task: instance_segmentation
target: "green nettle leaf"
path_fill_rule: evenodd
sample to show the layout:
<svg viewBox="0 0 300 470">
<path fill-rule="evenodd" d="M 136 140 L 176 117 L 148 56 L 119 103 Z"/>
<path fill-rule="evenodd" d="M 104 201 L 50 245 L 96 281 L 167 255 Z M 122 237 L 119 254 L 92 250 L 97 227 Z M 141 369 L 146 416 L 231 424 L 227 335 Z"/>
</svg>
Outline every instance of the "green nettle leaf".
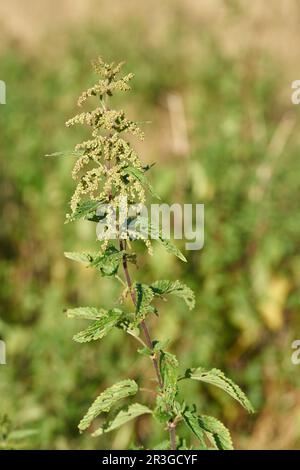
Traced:
<svg viewBox="0 0 300 470">
<path fill-rule="evenodd" d="M 157 240 L 169 253 L 174 255 L 183 261 L 188 262 L 184 256 L 178 248 L 171 242 L 163 237 L 160 229 L 151 225 L 146 217 L 138 216 L 134 222 L 135 231 L 138 233 L 142 233 L 147 236 L 151 239 Z"/>
<path fill-rule="evenodd" d="M 159 394 L 156 397 L 156 405 L 153 412 L 153 415 L 156 420 L 161 423 L 164 424 L 170 420 L 173 416 L 172 409 L 170 409 L 169 403 L 167 403 L 165 395 Z"/>
<path fill-rule="evenodd" d="M 67 308 L 66 313 L 69 318 L 80 318 L 90 320 L 97 320 L 101 318 L 102 316 L 107 314 L 107 310 L 102 309 L 98 309 L 94 307 L 79 307 L 77 308 L 68 309 Z"/>
<path fill-rule="evenodd" d="M 147 357 L 151 357 L 153 354 L 153 350 L 147 347 L 144 347 L 139 349 L 138 348 L 137 352 L 142 355 Z"/>
<path fill-rule="evenodd" d="M 137 283 L 134 284 L 134 288 L 136 295 L 137 300 L 136 311 L 136 318 L 139 320 L 143 320 L 148 313 L 156 313 L 156 309 L 150 305 L 155 295 L 157 296 L 161 296 L 165 294 L 171 294 L 176 295 L 184 300 L 190 309 L 194 308 L 195 303 L 195 299 L 193 291 L 188 287 L 184 284 L 179 281 L 172 282 L 167 280 L 162 280 L 155 282 L 149 286 L 145 284 Z"/>
<path fill-rule="evenodd" d="M 90 326 L 86 329 L 80 332 L 73 337 L 74 340 L 81 343 L 90 342 L 90 341 L 100 339 L 106 335 L 111 329 L 117 325 L 120 321 L 122 317 L 123 313 L 120 309 L 115 308 L 107 311 L 102 311 L 101 315 L 100 314 L 101 311 L 99 311 L 99 318 Z"/>
<path fill-rule="evenodd" d="M 161 350 L 159 361 L 159 366 L 164 386 L 163 393 L 164 391 L 165 402 L 173 407 L 175 397 L 177 393 L 178 364 L 178 361 L 175 355 Z"/>
<path fill-rule="evenodd" d="M 150 305 L 152 300 L 153 300 L 154 296 L 153 292 L 151 288 L 145 284 L 137 283 L 135 283 L 133 287 L 136 295 L 136 318 L 138 321 L 143 320 L 148 313 L 155 312 L 155 308 Z"/>
<path fill-rule="evenodd" d="M 78 220 L 82 218 L 90 220 L 93 220 L 95 217 L 97 221 L 98 219 L 96 216 L 97 209 L 98 209 L 100 205 L 103 201 L 100 201 L 88 200 L 83 202 L 79 203 L 74 213 L 73 213 L 68 217 L 67 222 Z"/>
<path fill-rule="evenodd" d="M 64 255 L 65 257 L 74 261 L 89 264 L 93 259 L 93 255 L 88 253 L 82 252 L 65 252 Z"/>
<path fill-rule="evenodd" d="M 189 369 L 185 372 L 185 376 L 182 378 L 188 378 L 208 383 L 216 386 L 222 389 L 241 404 L 249 413 L 253 413 L 254 409 L 252 405 L 244 393 L 237 384 L 234 383 L 231 379 L 227 378 L 223 372 L 217 369 L 207 370 L 201 367 L 193 369 Z"/>
<path fill-rule="evenodd" d="M 90 264 L 94 267 L 100 271 L 103 276 L 112 276 L 116 274 L 118 270 L 119 266 L 122 261 L 124 255 L 124 251 L 122 249 L 121 251 L 111 245 L 106 250 L 102 255 L 94 258 Z"/>
<path fill-rule="evenodd" d="M 86 414 L 80 422 L 78 427 L 81 432 L 88 428 L 94 419 L 102 413 L 105 412 L 109 412 L 112 406 L 119 400 L 136 394 L 138 390 L 138 387 L 135 381 L 128 379 L 117 383 L 100 394 L 90 407 Z"/>
<path fill-rule="evenodd" d="M 152 186 L 145 175 L 143 171 L 135 167 L 129 166 L 128 166 L 124 169 L 123 174 L 127 174 L 132 176 L 136 179 L 144 186 L 149 190 L 152 195 L 158 199 L 160 199 L 160 198 L 154 190 Z"/>
<path fill-rule="evenodd" d="M 199 424 L 198 421 L 198 417 L 194 411 L 188 408 L 184 411 L 183 416 L 185 423 L 187 426 L 194 434 L 200 442 L 201 446 L 205 446 L 204 434 L 203 429 Z"/>
<path fill-rule="evenodd" d="M 224 424 L 215 418 L 210 416 L 201 415 L 198 419 L 199 424 L 204 430 L 212 435 L 214 443 L 219 450 L 233 450 L 233 445 L 229 430 L 224 426 Z"/>
<path fill-rule="evenodd" d="M 190 310 L 194 308 L 195 304 L 195 296 L 193 291 L 187 286 L 178 280 L 174 282 L 167 280 L 161 280 L 157 281 L 150 285 L 151 289 L 154 291 L 155 295 L 159 295 L 172 294 L 177 296 L 183 299 L 189 308 Z"/>
<path fill-rule="evenodd" d="M 153 351 L 159 353 L 160 353 L 161 350 L 165 350 L 167 347 L 170 341 L 167 339 L 162 341 L 154 340 L 152 341 L 153 347 Z"/>
<path fill-rule="evenodd" d="M 204 415 L 197 415 L 196 408 L 194 405 L 192 408 L 187 407 L 183 413 L 183 417 L 186 425 L 191 430 L 201 443 L 201 448 L 207 449 L 204 437 L 208 432 L 208 436 L 219 450 L 232 450 L 233 446 L 230 434 L 227 428 L 220 421 L 213 417 Z"/>
<path fill-rule="evenodd" d="M 142 415 L 147 414 L 152 414 L 152 411 L 147 407 L 138 403 L 136 403 L 125 407 L 117 413 L 117 415 L 110 421 L 106 423 L 93 433 L 92 436 L 95 437 L 111 431 L 118 428 L 124 424 Z"/>
<path fill-rule="evenodd" d="M 139 340 L 140 332 L 140 330 L 138 326 L 137 327 L 133 318 L 134 314 L 124 314 L 124 320 L 123 318 L 117 326 L 125 331 L 131 336 Z"/>
<path fill-rule="evenodd" d="M 186 258 L 185 257 L 182 253 L 173 243 L 168 240 L 164 239 L 161 235 L 158 239 L 158 242 L 165 248 L 167 252 L 174 255 L 180 259 L 185 262 L 187 262 Z"/>
<path fill-rule="evenodd" d="M 119 250 L 115 247 L 113 245 L 109 245 L 103 254 L 99 255 L 82 252 L 65 252 L 65 257 L 75 261 L 84 263 L 90 265 L 88 266 L 94 267 L 105 277 L 113 276 L 117 273 L 119 266 L 125 254 L 124 250 Z"/>
</svg>

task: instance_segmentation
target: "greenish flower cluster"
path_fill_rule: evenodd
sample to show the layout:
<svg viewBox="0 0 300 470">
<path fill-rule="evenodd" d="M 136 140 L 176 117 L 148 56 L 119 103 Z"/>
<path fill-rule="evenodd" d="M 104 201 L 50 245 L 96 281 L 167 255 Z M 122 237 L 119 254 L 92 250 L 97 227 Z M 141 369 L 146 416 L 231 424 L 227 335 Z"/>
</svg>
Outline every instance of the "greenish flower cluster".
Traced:
<svg viewBox="0 0 300 470">
<path fill-rule="evenodd" d="M 120 78 L 116 78 L 121 72 L 122 63 L 117 65 L 104 63 L 100 57 L 93 64 L 94 71 L 101 77 L 94 86 L 83 92 L 78 101 L 78 105 L 82 106 L 87 99 L 94 96 L 99 98 L 100 104 L 96 109 L 78 114 L 67 121 L 66 126 L 68 127 L 78 124 L 87 125 L 91 130 L 91 139 L 78 144 L 75 149 L 75 154 L 78 154 L 78 158 L 73 169 L 72 178 L 78 182 L 71 200 L 71 214 L 69 218 L 76 213 L 83 201 L 88 200 L 98 201 L 100 203 L 109 203 L 116 208 L 120 203 L 120 198 L 126 197 L 131 204 L 145 203 L 145 190 L 140 180 L 145 170 L 142 165 L 138 156 L 130 144 L 123 136 L 127 133 L 143 139 L 145 135 L 134 121 L 127 119 L 124 110 L 119 111 L 108 109 L 107 100 L 116 90 L 126 91 L 130 90 L 129 81 L 133 78 L 133 74 L 128 74 Z"/>
</svg>

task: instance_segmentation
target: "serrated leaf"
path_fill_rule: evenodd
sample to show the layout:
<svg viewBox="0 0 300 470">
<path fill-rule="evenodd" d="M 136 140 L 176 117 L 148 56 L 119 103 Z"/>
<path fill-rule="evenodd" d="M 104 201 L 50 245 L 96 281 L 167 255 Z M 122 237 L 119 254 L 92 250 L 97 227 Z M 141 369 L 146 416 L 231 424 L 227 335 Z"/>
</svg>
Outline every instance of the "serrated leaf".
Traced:
<svg viewBox="0 0 300 470">
<path fill-rule="evenodd" d="M 161 280 L 157 281 L 150 285 L 151 288 L 157 296 L 158 295 L 173 294 L 183 299 L 187 305 L 190 310 L 194 308 L 195 304 L 195 296 L 192 290 L 187 286 L 178 280 L 174 282 L 167 280 Z"/>
<path fill-rule="evenodd" d="M 225 427 L 223 423 L 215 418 L 210 416 L 202 415 L 198 417 L 198 422 L 200 427 L 211 434 L 213 438 L 214 442 L 216 446 L 219 450 L 234 450 L 233 445 L 229 430 Z"/>
<path fill-rule="evenodd" d="M 118 428 L 124 424 L 144 414 L 148 414 L 153 412 L 149 408 L 139 403 L 137 403 L 127 406 L 120 410 L 113 420 L 111 420 L 103 425 L 91 435 L 94 437 L 99 436 L 103 434 L 111 431 Z"/>
<path fill-rule="evenodd" d="M 142 355 L 147 357 L 151 357 L 153 354 L 153 350 L 147 347 L 144 347 L 139 349 L 138 348 L 137 352 Z"/>
<path fill-rule="evenodd" d="M 177 392 L 178 362 L 176 356 L 167 352 L 161 350 L 159 361 L 159 366 L 164 386 L 163 387 L 163 394 L 165 398 L 166 403 L 170 404 L 173 408 L 173 403 Z"/>
<path fill-rule="evenodd" d="M 124 252 L 124 255 L 127 261 L 131 263 L 136 265 L 137 263 L 137 255 L 134 253 L 128 253 Z"/>
<path fill-rule="evenodd" d="M 108 313 L 107 310 L 95 308 L 96 307 L 77 307 L 79 308 L 74 308 L 68 309 L 67 308 L 66 313 L 69 318 L 80 318 L 90 320 L 97 320 Z"/>
<path fill-rule="evenodd" d="M 95 217 L 98 209 L 103 201 L 97 201 L 89 200 L 79 203 L 78 205 L 74 212 L 71 214 L 67 220 L 67 222 L 78 220 L 82 218 L 84 219 L 93 220 L 93 217 Z"/>
<path fill-rule="evenodd" d="M 94 419 L 102 413 L 105 412 L 109 412 L 112 406 L 119 400 L 136 394 L 138 390 L 138 387 L 135 381 L 128 379 L 123 381 L 122 381 L 115 384 L 101 393 L 93 403 L 88 410 L 86 414 L 80 422 L 78 427 L 81 432 L 88 428 Z"/>
<path fill-rule="evenodd" d="M 163 237 L 160 229 L 151 225 L 146 217 L 139 216 L 136 217 L 134 225 L 136 233 L 141 233 L 145 236 L 149 237 L 151 239 L 157 240 L 169 253 L 174 255 L 183 261 L 188 262 L 184 256 L 178 248 L 171 242 Z"/>
<path fill-rule="evenodd" d="M 174 255 L 180 259 L 184 262 L 187 262 L 187 260 L 180 250 L 171 242 L 170 241 L 165 239 L 161 236 L 158 239 L 158 240 L 162 246 L 166 249 L 167 252 Z"/>
<path fill-rule="evenodd" d="M 122 252 L 112 245 L 109 245 L 106 249 L 101 255 L 82 252 L 65 252 L 65 257 L 75 261 L 84 263 L 90 266 L 96 268 L 100 272 L 102 276 L 107 277 L 113 276 L 117 273 L 120 264 L 123 258 L 126 254 L 123 249 Z"/>
<path fill-rule="evenodd" d="M 148 285 L 139 283 L 135 283 L 133 287 L 136 295 L 136 311 L 135 313 L 137 322 L 143 320 L 148 313 L 155 311 L 154 307 L 150 306 L 152 299 L 153 301 L 154 295 L 152 289 Z"/>
<path fill-rule="evenodd" d="M 74 340 L 81 343 L 89 342 L 93 340 L 98 340 L 107 335 L 110 330 L 120 321 L 123 313 L 121 310 L 115 308 L 111 310 L 102 312 L 101 316 L 91 325 L 86 329 L 80 332 L 73 337 Z"/>
<path fill-rule="evenodd" d="M 139 327 L 135 325 L 134 321 L 132 321 L 132 319 L 133 315 L 129 314 L 124 314 L 124 321 L 122 317 L 122 320 L 118 326 L 120 327 L 130 335 L 134 337 L 139 340 L 140 332 L 140 331 Z"/>
<path fill-rule="evenodd" d="M 184 412 L 183 416 L 185 423 L 189 429 L 190 429 L 200 442 L 201 446 L 205 446 L 204 433 L 202 428 L 199 424 L 198 421 L 198 417 L 195 412 L 187 408 Z"/>
<path fill-rule="evenodd" d="M 154 340 L 152 341 L 153 347 L 153 351 L 156 352 L 160 352 L 162 350 L 166 349 L 170 341 L 169 339 L 168 339 L 160 341 L 156 340 Z"/>
<path fill-rule="evenodd" d="M 185 373 L 184 378 L 188 378 L 208 383 L 216 386 L 222 389 L 241 404 L 250 414 L 254 412 L 252 405 L 244 393 L 237 384 L 234 383 L 231 379 L 227 378 L 223 372 L 219 369 L 215 369 L 207 370 L 201 367 L 193 369 L 188 369 Z"/>
<path fill-rule="evenodd" d="M 103 276 L 112 276 L 116 274 L 124 255 L 124 250 L 120 251 L 112 245 L 110 245 L 101 256 L 95 257 L 89 264 L 99 270 Z"/>
<path fill-rule="evenodd" d="M 204 438 L 204 431 L 207 435 L 208 432 L 208 437 L 212 438 L 213 442 L 219 450 L 232 450 L 233 446 L 230 434 L 227 428 L 220 421 L 213 417 L 204 415 L 197 415 L 196 408 L 194 405 L 192 408 L 187 407 L 185 411 L 183 412 L 183 416 L 185 423 L 198 439 L 201 444 L 201 448 L 207 448 Z"/>
<path fill-rule="evenodd" d="M 152 186 L 142 170 L 139 169 L 131 166 L 129 166 L 124 169 L 123 174 L 127 174 L 132 176 L 136 179 L 144 186 L 149 190 L 152 195 L 158 199 L 161 199 L 158 195 L 154 190 Z"/>
<path fill-rule="evenodd" d="M 67 258 L 72 260 L 78 262 L 89 264 L 93 258 L 93 257 L 91 254 L 83 252 L 64 252 L 64 256 Z"/>
<path fill-rule="evenodd" d="M 174 417 L 173 416 L 172 409 L 170 409 L 169 404 L 166 399 L 166 397 L 162 394 L 158 394 L 156 398 L 156 405 L 154 409 L 153 414 L 154 418 L 158 420 L 161 424 L 164 424 Z"/>
</svg>

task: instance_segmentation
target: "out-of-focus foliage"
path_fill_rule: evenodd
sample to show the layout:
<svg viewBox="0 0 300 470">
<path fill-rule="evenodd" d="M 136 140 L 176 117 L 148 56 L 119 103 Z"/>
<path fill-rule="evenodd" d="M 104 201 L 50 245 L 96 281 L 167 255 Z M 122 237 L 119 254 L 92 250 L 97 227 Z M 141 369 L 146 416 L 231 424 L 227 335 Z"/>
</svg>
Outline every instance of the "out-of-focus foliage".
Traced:
<svg viewBox="0 0 300 470">
<path fill-rule="evenodd" d="M 28 447 L 32 446 L 33 436 L 35 436 L 39 433 L 34 429 L 13 429 L 13 426 L 7 415 L 0 415 L 0 450 L 10 450 L 25 449 Z"/>
<path fill-rule="evenodd" d="M 103 435 L 100 440 L 77 434 L 77 424 L 93 397 L 125 376 L 152 378 L 152 370 L 145 369 L 148 358 L 136 357 L 134 343 L 122 341 L 122 332 L 114 332 L 100 343 L 77 344 L 70 340 L 79 327 L 61 314 L 64 306 L 93 305 L 111 309 L 110 300 L 119 294 L 115 284 L 82 265 L 73 266 L 64 259 L 63 252 L 90 249 L 95 236 L 94 227 L 79 221 L 63 226 L 65 210 L 72 191 L 70 174 L 73 157 L 42 157 L 52 152 L 72 148 L 79 136 L 64 131 L 63 124 L 73 113 L 75 96 L 91 81 L 89 60 L 101 53 L 112 60 L 127 58 L 128 69 L 137 71 L 133 84 L 137 104 L 127 112 L 153 122 L 145 125 L 146 139 L 145 163 L 160 162 L 152 171 L 154 186 L 163 199 L 172 202 L 205 203 L 205 245 L 201 251 L 185 252 L 189 262 L 186 267 L 158 246 L 151 262 L 141 264 L 139 281 L 149 283 L 155 278 L 182 279 L 196 291 L 196 308 L 191 314 L 175 299 L 162 304 L 158 330 L 153 319 L 154 338 L 171 340 L 174 351 L 187 365 L 221 368 L 246 391 L 258 413 L 250 420 L 232 400 L 216 388 L 196 381 L 183 381 L 182 386 L 201 412 L 217 415 L 232 430 L 234 445 L 241 448 L 300 448 L 300 409 L 298 368 L 290 362 L 291 342 L 299 336 L 299 237 L 300 215 L 298 205 L 300 161 L 298 157 L 298 116 L 290 104 L 281 100 L 283 84 L 275 60 L 253 51 L 233 58 L 228 57 L 206 28 L 192 28 L 176 14 L 160 44 L 148 40 L 136 23 L 127 25 L 117 36 L 113 30 L 87 28 L 71 32 L 64 39 L 63 51 L 48 50 L 44 56 L 26 54 L 18 44 L 11 43 L 0 57 L 1 78 L 7 81 L 7 104 L 0 107 L 0 133 L 2 222 L 0 236 L 1 262 L 0 266 L 1 286 L 0 338 L 6 341 L 7 365 L 0 367 L 0 414 L 8 414 L 16 429 L 35 429 L 39 433 L 23 444 L 37 448 L 107 448 L 112 442 Z M 147 415 L 115 432 L 112 444 L 115 448 L 144 445 L 152 446 L 164 438 L 163 428 L 151 427 Z M 172 137 L 168 130 L 170 109 L 168 98 L 174 94 L 182 99 L 188 124 L 190 153 L 180 155 L 173 152 Z"/>
</svg>

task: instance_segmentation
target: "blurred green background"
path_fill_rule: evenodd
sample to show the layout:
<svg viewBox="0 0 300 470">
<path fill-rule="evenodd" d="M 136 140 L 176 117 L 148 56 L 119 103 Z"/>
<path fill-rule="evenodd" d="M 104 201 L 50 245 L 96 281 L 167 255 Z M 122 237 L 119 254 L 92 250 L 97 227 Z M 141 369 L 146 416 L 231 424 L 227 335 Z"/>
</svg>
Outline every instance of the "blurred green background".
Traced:
<svg viewBox="0 0 300 470">
<path fill-rule="evenodd" d="M 165 202 L 205 203 L 205 244 L 203 250 L 185 253 L 189 262 L 185 265 L 156 247 L 153 258 L 143 257 L 135 277 L 147 281 L 158 278 L 182 279 L 196 291 L 196 310 L 189 313 L 180 302 L 165 302 L 160 319 L 151 321 L 153 336 L 160 339 L 168 338 L 184 366 L 204 366 L 221 368 L 244 388 L 258 412 L 250 418 L 228 397 L 214 389 L 188 382 L 186 392 L 206 414 L 213 414 L 223 420 L 232 432 L 235 446 L 240 449 L 300 449 L 300 367 L 291 363 L 291 342 L 299 338 L 300 216 L 298 201 L 300 185 L 299 114 L 297 106 L 291 104 L 291 82 L 299 78 L 298 56 L 300 9 L 295 0 L 272 0 L 272 10 L 265 2 L 170 0 L 164 2 L 114 1 L 39 1 L 3 0 L 0 7 L 0 78 L 7 84 L 7 105 L 0 105 L 0 191 L 2 210 L 0 238 L 0 295 L 1 299 L 0 338 L 6 341 L 7 365 L 0 365 L 0 446 L 43 449 L 88 449 L 127 448 L 133 445 L 154 446 L 164 435 L 164 430 L 145 417 L 101 439 L 77 434 L 77 423 L 100 390 L 125 377 L 133 377 L 147 382 L 153 376 L 149 363 L 135 352 L 135 343 L 118 331 L 99 342 L 81 345 L 72 341 L 72 335 L 80 329 L 78 322 L 64 318 L 63 307 L 84 305 L 111 306 L 119 291 L 113 280 L 104 280 L 95 273 L 65 259 L 62 253 L 96 247 L 94 225 L 86 222 L 64 225 L 64 217 L 73 186 L 70 174 L 73 158 L 43 158 L 46 153 L 69 149 L 83 137 L 82 129 L 67 130 L 63 123 L 75 113 L 76 100 L 81 91 L 94 83 L 89 61 L 101 54 L 105 60 L 126 60 L 126 70 L 135 72 L 132 93 L 118 96 L 115 105 L 124 107 L 134 119 L 152 122 L 145 125 L 146 141 L 136 145 L 144 162 L 157 162 L 152 171 L 152 183 Z M 35 435 L 4 441 L 8 424 L 3 415 L 8 415 L 12 430 L 36 429 Z"/>
</svg>

